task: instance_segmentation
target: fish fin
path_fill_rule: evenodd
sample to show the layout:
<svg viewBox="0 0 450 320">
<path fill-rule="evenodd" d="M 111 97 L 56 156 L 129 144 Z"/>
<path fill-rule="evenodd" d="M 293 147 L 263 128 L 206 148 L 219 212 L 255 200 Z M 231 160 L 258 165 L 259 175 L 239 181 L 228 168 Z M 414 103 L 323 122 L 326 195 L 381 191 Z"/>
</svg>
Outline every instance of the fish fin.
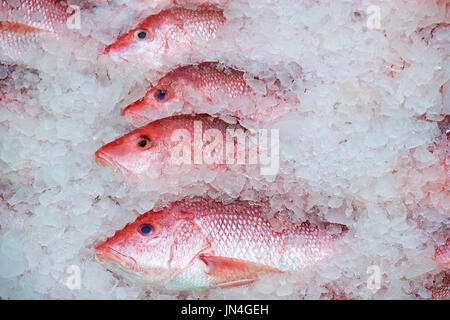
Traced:
<svg viewBox="0 0 450 320">
<path fill-rule="evenodd" d="M 259 273 L 281 273 L 284 271 L 261 264 L 233 258 L 202 254 L 198 257 L 207 265 L 207 274 L 217 279 L 217 283 L 213 285 L 222 287 L 235 286 L 251 283 L 257 279 Z"/>
<path fill-rule="evenodd" d="M 224 283 L 220 283 L 215 285 L 217 287 L 224 288 L 228 288 L 232 287 L 245 285 L 253 283 L 256 279 L 241 279 L 243 280 L 238 280 Z"/>
<path fill-rule="evenodd" d="M 34 27 L 19 23 L 3 21 L 0 21 L 0 31 L 7 31 L 20 35 L 24 35 L 30 33 L 53 33 L 53 32 L 46 30 Z"/>
<path fill-rule="evenodd" d="M 190 255 L 186 250 L 187 247 L 194 252 L 203 252 L 210 247 L 210 243 L 205 237 L 201 237 L 202 231 L 197 225 L 188 220 L 186 221 L 182 221 L 176 228 L 174 232 L 174 241 L 170 249 L 170 256 L 171 276 L 175 277 L 195 261 L 197 255 L 195 254 Z M 192 215 L 192 213 L 185 212 L 183 219 L 189 219 Z"/>
</svg>

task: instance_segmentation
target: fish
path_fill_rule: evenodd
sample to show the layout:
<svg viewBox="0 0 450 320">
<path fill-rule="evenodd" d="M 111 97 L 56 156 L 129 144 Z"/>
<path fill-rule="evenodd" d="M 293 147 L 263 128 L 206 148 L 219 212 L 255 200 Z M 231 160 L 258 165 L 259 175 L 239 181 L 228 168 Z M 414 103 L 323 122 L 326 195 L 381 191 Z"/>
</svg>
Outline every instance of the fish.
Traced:
<svg viewBox="0 0 450 320">
<path fill-rule="evenodd" d="M 450 296 L 450 273 L 447 267 L 447 270 L 442 273 L 436 275 L 434 280 L 433 281 L 433 286 L 429 289 L 431 289 L 431 300 L 445 300 L 449 298 Z"/>
<path fill-rule="evenodd" d="M 445 285 L 441 287 L 437 288 L 432 291 L 432 295 L 431 300 L 446 300 L 450 295 L 450 288 L 449 290 L 450 284 L 450 276 L 448 273 L 446 276 L 447 281 Z"/>
<path fill-rule="evenodd" d="M 278 110 L 282 102 L 275 94 L 266 88 L 267 96 L 273 97 L 272 105 L 266 106 L 259 104 L 251 88 L 244 79 L 244 72 L 222 65 L 216 62 L 204 62 L 197 65 L 188 65 L 174 69 L 158 80 L 157 85 L 151 86 L 143 98 L 126 107 L 121 114 L 129 121 L 138 123 L 152 121 L 168 115 L 196 112 L 199 106 L 206 104 L 210 102 L 229 105 L 226 109 L 234 117 L 252 120 L 258 123 L 264 123 L 278 118 L 287 113 Z M 235 99 L 239 97 L 245 97 L 249 99 Z M 249 111 L 242 111 L 244 109 Z"/>
<path fill-rule="evenodd" d="M 215 38 L 220 27 L 225 24 L 226 20 L 222 9 L 210 8 L 189 9 L 180 7 L 174 7 L 159 12 L 146 18 L 134 28 L 121 36 L 113 43 L 105 48 L 104 54 L 109 55 L 115 62 L 131 61 L 137 64 L 142 64 L 155 67 L 162 65 L 162 58 L 169 56 L 175 56 L 194 51 L 194 45 L 209 41 Z"/>
<path fill-rule="evenodd" d="M 432 294 L 431 300 L 444 300 L 450 297 L 450 238 L 447 238 L 445 243 L 436 247 L 435 250 L 434 259 L 438 265 L 444 269 L 443 279 L 441 285 L 434 285 L 431 290 Z"/>
<path fill-rule="evenodd" d="M 203 114 L 197 115 L 186 115 L 174 116 L 155 121 L 136 129 L 120 138 L 103 146 L 95 152 L 95 159 L 101 164 L 105 164 L 127 177 L 154 177 L 162 175 L 165 169 L 171 166 L 206 164 L 213 168 L 226 167 L 225 161 L 230 159 L 225 158 L 223 150 L 227 144 L 225 140 L 232 132 L 245 135 L 247 131 L 238 124 L 230 124 L 220 119 Z M 245 147 L 245 141 L 240 144 L 237 138 L 229 143 L 236 150 L 246 150 L 238 147 Z"/>
<path fill-rule="evenodd" d="M 0 0 L 0 60 L 13 64 L 21 62 L 23 58 L 24 54 L 39 47 L 39 43 L 43 40 L 53 38 L 57 35 L 58 31 L 66 22 L 69 16 L 67 9 L 60 1 L 52 0 L 18 0 L 14 1 Z"/>
<path fill-rule="evenodd" d="M 184 5 L 186 4 L 198 6 L 223 6 L 229 3 L 232 0 L 149 0 L 148 2 L 154 7 L 167 7 L 175 5 Z M 91 2 L 98 3 L 104 6 L 108 5 L 108 0 L 91 0 Z"/>
<path fill-rule="evenodd" d="M 343 225 L 327 223 L 313 224 L 307 221 L 295 225 L 287 216 L 276 215 L 271 219 L 267 218 L 270 208 L 267 204 L 236 200 L 226 204 L 209 198 L 195 197 L 175 202 L 160 210 L 150 211 L 142 215 L 109 238 L 95 247 L 97 261 L 113 269 L 124 270 L 124 274 L 158 287 L 176 290 L 198 290 L 245 285 L 254 282 L 262 275 L 300 272 L 306 268 L 314 266 L 337 253 L 337 241 L 342 238 L 348 229 Z"/>
<path fill-rule="evenodd" d="M 446 243 L 436 247 L 434 257 L 434 259 L 441 267 L 449 269 L 450 267 L 450 238 L 447 238 Z"/>
</svg>

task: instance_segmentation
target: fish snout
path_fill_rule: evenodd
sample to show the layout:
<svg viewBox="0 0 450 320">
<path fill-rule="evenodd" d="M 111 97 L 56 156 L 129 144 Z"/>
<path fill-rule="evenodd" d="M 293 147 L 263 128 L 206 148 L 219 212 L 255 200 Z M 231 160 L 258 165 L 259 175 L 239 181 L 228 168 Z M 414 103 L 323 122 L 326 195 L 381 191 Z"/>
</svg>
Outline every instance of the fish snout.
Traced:
<svg viewBox="0 0 450 320">
<path fill-rule="evenodd" d="M 100 261 L 102 261 L 109 257 L 108 252 L 109 252 L 109 248 L 106 244 L 106 242 L 103 242 L 95 247 L 96 253 L 96 258 Z"/>
<path fill-rule="evenodd" d="M 115 171 L 120 173 L 123 175 L 128 175 L 129 170 L 120 163 L 120 159 L 116 159 L 119 150 L 118 150 L 113 147 L 117 147 L 118 143 L 117 141 L 113 141 L 97 150 L 95 153 L 95 161 L 98 163 L 109 167 Z"/>
<path fill-rule="evenodd" d="M 120 50 L 122 41 L 121 42 L 121 37 L 114 42 L 106 46 L 103 52 L 103 54 L 110 55 L 112 53 Z"/>
<path fill-rule="evenodd" d="M 107 55 L 112 58 L 113 61 L 118 62 L 128 62 L 128 61 L 125 56 L 126 49 L 125 51 L 126 46 L 124 46 L 123 41 L 119 38 L 117 41 L 105 47 L 104 52 L 103 50 L 103 55 Z"/>
<path fill-rule="evenodd" d="M 117 263 L 132 271 L 136 270 L 137 264 L 134 259 L 123 254 L 111 247 L 108 243 L 107 241 L 95 247 L 96 253 L 96 259 L 100 262 L 113 263 Z"/>
<path fill-rule="evenodd" d="M 131 121 L 135 121 L 144 122 L 148 119 L 141 115 L 140 108 L 140 107 L 142 103 L 140 100 L 128 106 L 122 111 L 122 115 L 126 120 Z"/>
<path fill-rule="evenodd" d="M 107 55 L 111 57 L 114 61 L 127 61 L 117 49 L 118 49 L 118 47 L 116 43 L 112 43 L 114 44 L 109 45 L 104 49 L 103 54 L 103 55 Z"/>
<path fill-rule="evenodd" d="M 114 250 L 108 246 L 107 241 L 102 243 L 95 247 L 95 255 L 96 259 L 100 262 L 115 262 L 117 259 L 116 255 L 114 254 Z"/>
<path fill-rule="evenodd" d="M 102 54 L 105 55 L 109 55 L 112 48 L 112 45 L 108 45 L 104 50 Z"/>
<path fill-rule="evenodd" d="M 111 158 L 103 149 L 103 147 L 101 148 L 95 152 L 95 161 L 100 164 L 103 165 L 110 167 L 115 170 L 117 169 L 115 164 L 113 160 Z"/>
</svg>

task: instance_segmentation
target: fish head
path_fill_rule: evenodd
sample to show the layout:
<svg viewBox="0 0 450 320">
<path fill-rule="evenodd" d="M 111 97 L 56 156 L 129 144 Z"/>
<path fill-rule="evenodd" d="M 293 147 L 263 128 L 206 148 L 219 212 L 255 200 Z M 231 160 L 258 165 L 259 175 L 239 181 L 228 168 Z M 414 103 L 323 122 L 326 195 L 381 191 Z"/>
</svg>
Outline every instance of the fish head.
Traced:
<svg viewBox="0 0 450 320">
<path fill-rule="evenodd" d="M 123 116 L 131 121 L 148 121 L 153 120 L 153 117 L 161 113 L 169 115 L 174 111 L 183 108 L 185 94 L 187 86 L 185 79 L 174 79 L 170 78 L 163 81 L 159 81 L 157 85 L 150 87 L 145 96 L 141 99 L 128 106 L 123 110 L 122 115 Z"/>
<path fill-rule="evenodd" d="M 106 47 L 103 53 L 110 56 L 114 61 L 127 61 L 131 60 L 136 61 L 142 60 L 147 61 L 151 61 L 160 50 L 163 44 L 162 40 L 158 33 L 154 28 L 144 25 L 143 26 L 133 29 L 119 37 L 115 42 Z"/>
<path fill-rule="evenodd" d="M 163 211 L 158 212 L 150 211 L 141 216 L 135 221 L 125 226 L 125 228 L 116 232 L 113 236 L 95 247 L 97 260 L 103 263 L 118 267 L 131 273 L 139 274 L 141 276 L 156 280 L 165 278 L 170 270 L 170 255 L 169 253 L 174 242 L 174 235 L 171 231 L 172 222 L 170 217 Z"/>
<path fill-rule="evenodd" d="M 103 263 L 118 267 L 132 274 L 137 274 L 150 283 L 162 286 L 172 280 L 185 269 L 190 267 L 197 256 L 207 245 L 200 233 L 196 230 L 190 214 L 182 215 L 174 214 L 170 207 L 159 211 L 150 211 L 142 215 L 119 231 L 112 237 L 95 247 L 97 260 Z"/>
<path fill-rule="evenodd" d="M 159 164 L 161 164 L 165 154 L 163 145 L 164 143 L 164 127 L 156 125 L 149 124 L 133 131 L 116 140 L 105 145 L 95 152 L 95 157 L 96 161 L 110 167 L 126 176 L 133 175 L 148 174 L 153 169 L 157 171 Z"/>
</svg>

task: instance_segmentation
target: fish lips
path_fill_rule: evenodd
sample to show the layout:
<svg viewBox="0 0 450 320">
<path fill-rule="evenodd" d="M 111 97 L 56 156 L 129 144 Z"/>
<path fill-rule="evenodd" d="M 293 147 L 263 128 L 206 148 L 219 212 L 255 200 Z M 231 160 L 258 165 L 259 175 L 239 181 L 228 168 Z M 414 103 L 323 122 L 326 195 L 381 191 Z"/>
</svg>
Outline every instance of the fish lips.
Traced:
<svg viewBox="0 0 450 320">
<path fill-rule="evenodd" d="M 135 123 L 143 124 L 147 122 L 148 122 L 148 118 L 143 115 L 137 109 L 141 104 L 140 100 L 136 103 L 132 104 L 128 106 L 122 111 L 122 115 L 127 121 Z"/>
<path fill-rule="evenodd" d="M 102 245 L 96 247 L 96 258 L 99 262 L 106 263 L 114 263 L 132 272 L 140 272 L 137 262 L 132 258 L 122 254 L 116 250 L 108 246 Z"/>
<path fill-rule="evenodd" d="M 139 280 L 144 280 L 152 283 L 156 286 L 160 286 L 172 278 L 170 270 L 163 268 L 159 269 L 156 273 L 151 276 L 136 262 L 136 260 L 119 252 L 104 243 L 95 248 L 96 250 L 95 256 L 97 261 L 111 270 L 130 279 Z"/>
<path fill-rule="evenodd" d="M 116 161 L 101 148 L 95 152 L 95 160 L 99 163 L 103 165 L 105 165 L 111 168 L 115 171 L 119 172 L 125 175 L 128 173 L 128 170 L 121 165 Z"/>
<path fill-rule="evenodd" d="M 121 49 L 122 41 L 121 42 L 120 39 L 115 42 L 105 47 L 105 48 L 102 54 L 110 57 L 116 62 L 128 62 Z"/>
</svg>

